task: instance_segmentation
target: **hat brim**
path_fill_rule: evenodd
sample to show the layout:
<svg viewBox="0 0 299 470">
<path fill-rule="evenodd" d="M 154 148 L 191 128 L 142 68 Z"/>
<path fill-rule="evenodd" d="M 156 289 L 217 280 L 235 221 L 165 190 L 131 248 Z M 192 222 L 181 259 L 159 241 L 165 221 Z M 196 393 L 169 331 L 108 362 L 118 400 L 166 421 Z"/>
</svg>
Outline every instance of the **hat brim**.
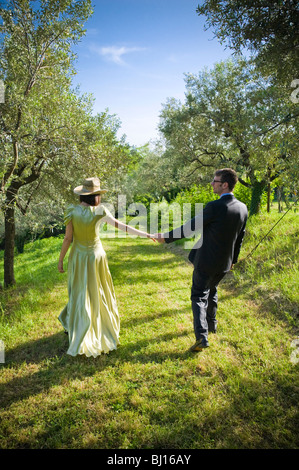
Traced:
<svg viewBox="0 0 299 470">
<path fill-rule="evenodd" d="M 84 188 L 82 184 L 81 186 L 79 186 L 74 189 L 74 193 L 78 195 L 98 195 L 103 194 L 107 192 L 107 190 L 103 189 L 102 190 L 88 191 L 85 189 Z"/>
</svg>

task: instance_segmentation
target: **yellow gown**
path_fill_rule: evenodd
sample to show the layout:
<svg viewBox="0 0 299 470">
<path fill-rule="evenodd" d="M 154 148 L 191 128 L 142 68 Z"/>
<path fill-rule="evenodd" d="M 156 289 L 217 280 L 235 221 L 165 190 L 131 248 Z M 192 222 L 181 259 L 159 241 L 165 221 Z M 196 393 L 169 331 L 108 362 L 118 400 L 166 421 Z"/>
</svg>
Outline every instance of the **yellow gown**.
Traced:
<svg viewBox="0 0 299 470">
<path fill-rule="evenodd" d="M 117 348 L 119 340 L 120 321 L 113 283 L 106 255 L 99 237 L 99 226 L 103 217 L 111 215 L 103 205 L 95 206 L 70 205 L 65 214 L 65 222 L 66 226 L 71 220 L 73 225 L 73 241 L 68 262 L 68 293 L 69 299 L 67 304 L 59 316 L 59 320 L 68 333 L 69 341 L 69 346 L 67 353 L 73 356 L 80 354 L 96 357 L 102 353 L 106 353 Z"/>
</svg>

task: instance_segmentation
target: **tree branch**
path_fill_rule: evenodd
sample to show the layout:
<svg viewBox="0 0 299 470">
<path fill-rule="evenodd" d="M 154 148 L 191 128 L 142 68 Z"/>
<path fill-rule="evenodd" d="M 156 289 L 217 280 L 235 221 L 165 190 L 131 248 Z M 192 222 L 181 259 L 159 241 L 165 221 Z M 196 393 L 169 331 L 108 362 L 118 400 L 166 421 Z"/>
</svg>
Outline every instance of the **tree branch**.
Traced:
<svg viewBox="0 0 299 470">
<path fill-rule="evenodd" d="M 264 135 L 278 127 L 282 124 L 287 122 L 299 116 L 299 111 L 292 116 L 290 113 L 280 121 L 268 129 L 262 132 L 258 133 L 256 133 L 257 136 L 261 136 Z"/>
<path fill-rule="evenodd" d="M 249 183 L 243 180 L 242 178 L 238 177 L 238 181 L 243 185 L 248 188 L 251 188 L 252 185 Z"/>
<path fill-rule="evenodd" d="M 14 156 L 13 161 L 4 175 L 1 184 L 1 192 L 4 192 L 4 189 L 7 182 L 15 170 L 17 166 L 19 158 L 18 148 L 18 144 L 15 140 L 13 143 L 13 154 Z"/>
<path fill-rule="evenodd" d="M 43 179 L 44 178 L 40 178 L 40 179 L 36 187 L 37 188 L 34 188 L 28 199 L 26 204 L 25 207 L 22 207 L 19 201 L 16 201 L 16 204 L 19 209 L 22 213 L 24 215 L 26 215 L 28 208 L 32 199 L 33 195 L 38 189 L 40 186 Z"/>
</svg>

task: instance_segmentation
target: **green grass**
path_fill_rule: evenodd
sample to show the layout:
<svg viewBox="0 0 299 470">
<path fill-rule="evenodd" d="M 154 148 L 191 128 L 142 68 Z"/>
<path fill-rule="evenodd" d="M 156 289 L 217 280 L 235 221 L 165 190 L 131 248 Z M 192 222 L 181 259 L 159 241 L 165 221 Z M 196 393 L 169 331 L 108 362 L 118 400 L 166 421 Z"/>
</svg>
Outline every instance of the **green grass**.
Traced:
<svg viewBox="0 0 299 470">
<path fill-rule="evenodd" d="M 187 350 L 194 341 L 190 303 L 192 267 L 186 260 L 187 253 L 178 247 L 159 245 L 144 239 L 104 239 L 121 315 L 121 343 L 118 350 L 94 359 L 80 356 L 74 358 L 66 354 L 68 340 L 57 318 L 67 300 L 66 274 L 58 274 L 57 264 L 62 238 L 55 238 L 42 240 L 26 245 L 24 253 L 16 256 L 16 287 L 0 292 L 0 339 L 5 343 L 5 363 L 1 364 L 0 395 L 0 449 L 19 448 L 191 449 L 298 448 L 298 365 L 291 361 L 292 341 L 298 337 L 298 214 L 289 213 L 249 258 L 245 259 L 252 249 L 281 215 L 275 213 L 250 220 L 241 255 L 241 261 L 221 284 L 219 290 L 219 332 L 209 337 L 210 347 L 199 354 L 191 354 Z"/>
</svg>

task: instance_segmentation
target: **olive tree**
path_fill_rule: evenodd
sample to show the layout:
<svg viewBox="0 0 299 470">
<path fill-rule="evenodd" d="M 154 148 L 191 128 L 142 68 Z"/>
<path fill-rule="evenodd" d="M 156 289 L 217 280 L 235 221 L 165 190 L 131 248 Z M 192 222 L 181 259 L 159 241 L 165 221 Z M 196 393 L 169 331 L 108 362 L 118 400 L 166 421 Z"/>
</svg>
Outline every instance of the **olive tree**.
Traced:
<svg viewBox="0 0 299 470">
<path fill-rule="evenodd" d="M 238 171 L 240 183 L 252 189 L 251 214 L 258 213 L 262 194 L 266 187 L 283 173 L 290 175 L 296 170 L 298 147 L 297 137 L 298 111 L 295 105 L 287 98 L 287 88 L 271 85 L 258 73 L 254 67 L 241 58 L 219 63 L 211 70 L 206 70 L 196 75 L 186 74 L 186 98 L 185 103 L 170 99 L 162 110 L 160 128 L 167 142 L 168 155 L 180 155 L 181 165 L 187 171 L 186 176 L 210 173 L 217 167 L 232 166 Z"/>
<path fill-rule="evenodd" d="M 0 201 L 4 216 L 5 231 L 4 284 L 8 286 L 15 283 L 14 271 L 15 221 L 16 209 L 24 214 L 35 200 L 44 201 L 47 211 L 47 199 L 70 192 L 70 188 L 81 178 L 92 174 L 103 175 L 106 169 L 114 169 L 117 161 L 121 161 L 123 166 L 129 156 L 128 146 L 117 141 L 115 126 L 107 112 L 92 116 L 92 98 L 88 96 L 81 96 L 78 90 L 72 90 L 72 80 L 74 56 L 71 48 L 84 35 L 83 24 L 92 13 L 91 0 L 41 0 L 37 1 L 23 0 L 10 0 L 1 3 L 0 16 L 0 79 L 5 86 L 4 99 L 0 104 Z"/>
<path fill-rule="evenodd" d="M 233 50 L 237 52 L 248 49 L 253 55 L 257 63 L 265 73 L 285 83 L 289 86 L 294 79 L 299 79 L 299 51 L 298 28 L 299 17 L 298 0 L 203 0 L 197 9 L 197 13 L 206 17 L 207 28 L 211 28 L 220 42 L 226 44 Z"/>
</svg>

